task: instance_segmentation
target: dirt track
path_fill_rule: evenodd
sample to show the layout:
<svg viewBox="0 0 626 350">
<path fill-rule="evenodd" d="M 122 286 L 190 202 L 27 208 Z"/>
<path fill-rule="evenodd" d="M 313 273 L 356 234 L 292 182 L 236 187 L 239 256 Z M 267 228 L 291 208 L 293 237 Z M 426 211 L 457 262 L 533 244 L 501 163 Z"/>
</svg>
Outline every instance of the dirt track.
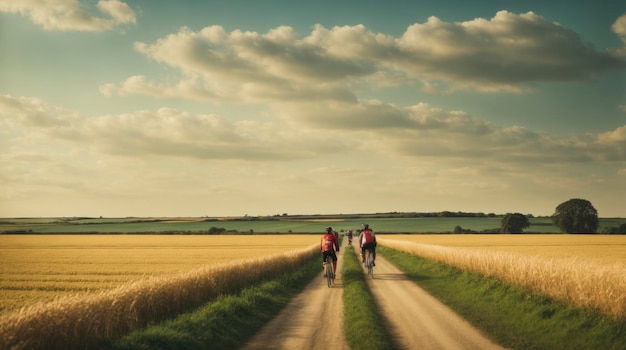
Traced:
<svg viewBox="0 0 626 350">
<path fill-rule="evenodd" d="M 319 278 L 315 279 L 279 313 L 279 315 L 267 324 L 262 329 L 243 349 L 249 350 L 256 349 L 296 349 L 300 350 L 309 349 L 349 349 L 346 343 L 343 331 L 343 285 L 341 271 L 344 250 L 342 249 L 338 255 L 337 275 L 335 280 L 335 284 L 332 288 L 328 288 L 326 280 L 323 276 L 321 253 Z"/>
<path fill-rule="evenodd" d="M 408 279 L 402 273 L 380 256 L 378 256 L 373 280 L 368 282 L 397 344 L 405 349 L 503 349 L 488 340 L 477 330 L 468 323 Z M 320 275 L 273 320 L 264 327 L 243 349 L 348 349 L 343 332 L 343 288 L 340 271 L 345 245 L 339 256 L 338 273 L 335 286 L 329 290 L 323 277 L 320 260 Z M 334 319 L 330 326 L 323 320 Z"/>
</svg>

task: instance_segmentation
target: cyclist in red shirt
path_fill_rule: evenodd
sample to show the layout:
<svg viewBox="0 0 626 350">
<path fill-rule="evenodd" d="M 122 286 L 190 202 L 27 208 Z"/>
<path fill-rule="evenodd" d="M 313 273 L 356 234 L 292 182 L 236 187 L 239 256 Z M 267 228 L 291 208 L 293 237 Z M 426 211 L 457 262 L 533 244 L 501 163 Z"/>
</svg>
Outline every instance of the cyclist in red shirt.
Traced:
<svg viewBox="0 0 626 350">
<path fill-rule="evenodd" d="M 365 263 L 365 249 L 372 251 L 373 257 L 373 264 L 375 267 L 376 251 L 376 237 L 374 231 L 370 229 L 368 224 L 363 224 L 361 232 L 359 236 L 359 245 L 361 248 L 361 252 L 362 262 Z"/>
<path fill-rule="evenodd" d="M 336 271 L 337 265 L 337 257 L 335 251 L 339 252 L 340 251 L 338 238 L 334 233 L 331 227 L 327 227 L 325 233 L 321 239 L 321 248 L 323 255 L 323 262 L 325 262 L 327 258 L 332 258 L 334 271 Z"/>
</svg>

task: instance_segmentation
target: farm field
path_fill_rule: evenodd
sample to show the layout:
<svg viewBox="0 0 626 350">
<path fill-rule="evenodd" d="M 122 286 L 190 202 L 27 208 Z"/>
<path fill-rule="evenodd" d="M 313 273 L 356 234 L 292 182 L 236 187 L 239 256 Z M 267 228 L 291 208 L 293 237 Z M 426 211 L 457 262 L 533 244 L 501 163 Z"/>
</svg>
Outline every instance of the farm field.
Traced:
<svg viewBox="0 0 626 350">
<path fill-rule="evenodd" d="M 40 301 L 50 301 L 60 296 L 113 289 L 125 283 L 146 277 L 173 274 L 205 265 L 210 265 L 284 252 L 309 246 L 317 242 L 319 235 L 262 235 L 258 236 L 242 235 L 214 236 L 186 235 L 3 235 L 0 241 L 0 313 Z"/>
<path fill-rule="evenodd" d="M 495 235 L 491 234 L 427 235 L 384 235 L 386 239 L 410 241 L 415 243 L 439 245 L 453 247 L 517 253 L 525 255 L 534 255 L 543 257 L 566 258 L 575 258 L 583 260 L 591 260 L 608 264 L 619 263 L 626 265 L 626 235 L 595 235 L 591 234 L 585 235 L 574 234 L 566 235 L 552 235 L 530 234 L 517 235 L 511 234 Z"/>
<path fill-rule="evenodd" d="M 63 295 L 82 293 L 112 289 L 124 283 L 150 276 L 173 274 L 203 265 L 210 265 L 232 260 L 256 257 L 301 248 L 317 242 L 319 235 L 209 235 L 4 235 L 0 241 L 0 253 L 3 263 L 0 267 L 0 313 L 39 301 L 48 301 Z M 527 255 L 556 258 L 573 258 L 607 265 L 618 264 L 626 265 L 626 235 L 490 235 L 384 234 L 382 238 L 427 244 L 492 251 L 511 252 Z"/>
<path fill-rule="evenodd" d="M 286 217 L 235 219 L 179 218 L 37 218 L 0 219 L 0 232 L 24 232 L 56 234 L 61 233 L 199 233 L 205 233 L 212 228 L 222 228 L 230 232 L 239 233 L 312 233 L 323 232 L 325 226 L 331 226 L 338 232 L 360 228 L 362 223 L 367 222 L 377 233 L 451 233 L 456 226 L 476 231 L 499 228 L 501 223 L 501 217 L 449 217 L 385 218 L 379 217 L 357 218 L 349 216 L 335 216 L 331 218 L 319 219 L 311 217 Z M 551 223 L 550 218 L 541 217 L 530 219 L 531 226 L 524 231 L 530 233 L 560 233 L 559 229 Z M 626 221 L 626 219 L 600 218 L 599 233 L 606 226 L 618 226 Z"/>
</svg>

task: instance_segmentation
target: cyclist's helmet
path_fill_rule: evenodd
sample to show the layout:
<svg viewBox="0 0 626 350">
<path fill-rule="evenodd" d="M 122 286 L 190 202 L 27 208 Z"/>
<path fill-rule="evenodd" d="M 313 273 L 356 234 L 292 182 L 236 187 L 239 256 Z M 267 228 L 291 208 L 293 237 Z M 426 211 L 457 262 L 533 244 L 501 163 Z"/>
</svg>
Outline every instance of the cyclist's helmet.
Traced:
<svg viewBox="0 0 626 350">
<path fill-rule="evenodd" d="M 367 224 L 362 224 L 362 228 L 365 229 L 369 229 L 369 225 Z"/>
</svg>

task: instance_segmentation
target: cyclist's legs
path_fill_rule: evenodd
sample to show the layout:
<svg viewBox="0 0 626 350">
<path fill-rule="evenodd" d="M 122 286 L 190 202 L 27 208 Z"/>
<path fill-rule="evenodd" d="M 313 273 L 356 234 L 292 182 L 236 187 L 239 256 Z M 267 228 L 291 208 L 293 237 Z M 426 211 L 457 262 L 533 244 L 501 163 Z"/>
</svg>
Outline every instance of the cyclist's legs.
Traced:
<svg viewBox="0 0 626 350">
<path fill-rule="evenodd" d="M 338 261 L 335 251 L 331 251 L 331 256 L 333 260 L 333 272 L 334 270 L 336 274 L 337 268 L 337 259 Z"/>
<path fill-rule="evenodd" d="M 322 258 L 323 266 L 326 262 L 328 258 L 329 260 L 330 254 L 329 256 L 329 251 L 323 251 L 322 256 Z"/>
<path fill-rule="evenodd" d="M 371 253 L 372 251 L 374 261 L 375 259 L 375 247 L 373 243 L 367 243 L 362 245 L 362 261 L 365 262 L 366 252 L 366 250 L 370 250 Z"/>
<path fill-rule="evenodd" d="M 335 251 L 324 251 L 323 254 L 323 263 L 330 262 L 332 259 L 333 266 L 333 270 L 336 271 L 337 265 L 337 257 L 335 253 Z"/>
</svg>

